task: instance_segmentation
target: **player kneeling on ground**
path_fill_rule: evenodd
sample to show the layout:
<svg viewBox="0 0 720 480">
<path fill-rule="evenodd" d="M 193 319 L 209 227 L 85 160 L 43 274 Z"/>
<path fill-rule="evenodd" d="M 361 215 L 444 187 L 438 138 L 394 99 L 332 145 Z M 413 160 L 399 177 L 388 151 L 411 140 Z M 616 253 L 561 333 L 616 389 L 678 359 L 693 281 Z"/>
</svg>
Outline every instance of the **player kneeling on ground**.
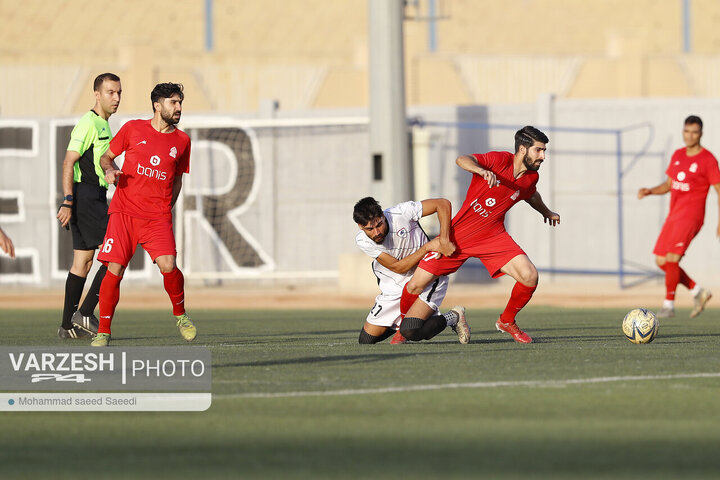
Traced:
<svg viewBox="0 0 720 480">
<path fill-rule="evenodd" d="M 359 344 L 376 344 L 394 334 L 391 344 L 405 343 L 406 339 L 416 341 L 430 339 L 449 326 L 457 333 L 460 343 L 467 344 L 470 339 L 470 329 L 465 318 L 465 308 L 457 306 L 443 315 L 437 313 L 447 291 L 448 276 L 437 277 L 421 294 L 420 312 L 412 322 L 403 321 L 400 312 L 400 302 L 403 289 L 411 277 L 419 261 L 426 255 L 451 255 L 456 248 L 449 239 L 449 229 L 451 214 L 451 203 L 445 199 L 431 199 L 420 202 L 409 201 L 397 205 L 384 211 L 373 197 L 365 197 L 354 206 L 353 218 L 361 230 L 356 236 L 356 245 L 373 259 L 372 267 L 381 290 L 359 336 Z M 440 225 L 440 235 L 431 241 L 418 223 L 419 219 L 437 212 Z"/>
</svg>

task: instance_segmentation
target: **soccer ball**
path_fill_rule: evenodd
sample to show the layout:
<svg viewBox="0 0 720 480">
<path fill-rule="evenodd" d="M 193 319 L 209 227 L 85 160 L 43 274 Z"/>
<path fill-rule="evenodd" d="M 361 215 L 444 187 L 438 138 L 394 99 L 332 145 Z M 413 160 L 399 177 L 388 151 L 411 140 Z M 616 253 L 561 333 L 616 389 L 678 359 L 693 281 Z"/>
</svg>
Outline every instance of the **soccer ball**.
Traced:
<svg viewBox="0 0 720 480">
<path fill-rule="evenodd" d="M 644 344 L 652 342 L 656 335 L 658 330 L 659 324 L 657 317 L 652 311 L 642 308 L 636 308 L 627 313 L 622 322 L 622 329 L 625 336 L 632 342 L 636 344 Z"/>
</svg>

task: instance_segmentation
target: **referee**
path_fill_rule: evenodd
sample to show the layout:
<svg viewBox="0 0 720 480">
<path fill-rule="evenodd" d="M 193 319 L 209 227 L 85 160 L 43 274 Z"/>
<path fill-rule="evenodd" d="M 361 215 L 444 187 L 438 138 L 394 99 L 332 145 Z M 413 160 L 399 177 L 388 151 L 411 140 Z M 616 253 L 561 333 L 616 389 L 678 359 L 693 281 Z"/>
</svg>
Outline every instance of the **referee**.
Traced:
<svg viewBox="0 0 720 480">
<path fill-rule="evenodd" d="M 92 266 L 95 251 L 103 242 L 108 221 L 107 190 L 108 186 L 98 160 L 107 149 L 112 136 L 108 121 L 109 117 L 117 111 L 121 97 L 120 77 L 112 73 L 103 73 L 95 78 L 93 89 L 96 101 L 94 107 L 80 119 L 72 131 L 66 155 L 63 162 L 62 183 L 64 198 L 57 215 L 62 227 L 69 227 L 72 233 L 73 247 L 73 263 L 66 279 L 64 306 L 61 326 L 58 330 L 58 337 L 62 339 L 88 338 L 97 333 L 98 321 L 93 312 L 98 302 L 100 286 L 107 269 L 104 265 L 98 270 L 82 305 L 78 308 L 87 276 Z"/>
</svg>

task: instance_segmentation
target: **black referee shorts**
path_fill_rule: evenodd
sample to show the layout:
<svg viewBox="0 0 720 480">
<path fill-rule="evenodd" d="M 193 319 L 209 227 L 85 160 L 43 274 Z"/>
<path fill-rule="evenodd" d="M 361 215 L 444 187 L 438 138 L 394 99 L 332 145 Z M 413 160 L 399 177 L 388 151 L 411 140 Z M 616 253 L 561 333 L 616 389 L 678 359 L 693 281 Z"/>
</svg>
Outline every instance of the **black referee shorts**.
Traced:
<svg viewBox="0 0 720 480">
<path fill-rule="evenodd" d="M 74 250 L 95 250 L 103 243 L 108 221 L 107 189 L 103 187 L 81 183 L 74 183 L 73 190 L 73 196 L 72 215 L 70 223 Z"/>
</svg>

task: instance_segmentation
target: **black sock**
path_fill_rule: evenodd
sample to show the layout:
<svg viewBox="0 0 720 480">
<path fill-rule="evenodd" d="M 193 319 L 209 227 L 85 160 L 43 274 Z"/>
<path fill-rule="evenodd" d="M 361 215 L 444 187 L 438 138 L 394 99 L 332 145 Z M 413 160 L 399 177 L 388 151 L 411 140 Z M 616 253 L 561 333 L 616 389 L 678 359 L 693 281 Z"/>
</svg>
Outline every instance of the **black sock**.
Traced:
<svg viewBox="0 0 720 480">
<path fill-rule="evenodd" d="M 77 310 L 84 286 L 86 278 L 78 276 L 69 272 L 68 274 L 65 287 L 65 294 L 64 307 L 62 321 L 62 327 L 69 330 L 72 326 L 71 317 Z"/>
<path fill-rule="evenodd" d="M 385 332 L 379 336 L 375 336 L 371 335 L 362 329 L 359 336 L 359 344 L 374 344 L 382 341 L 386 339 L 396 332 L 390 328 L 387 328 Z"/>
<path fill-rule="evenodd" d="M 407 317 L 401 322 L 401 333 L 406 339 L 414 341 L 429 340 L 444 330 L 447 325 L 446 319 L 441 315 L 435 315 L 424 321 L 421 318 Z"/>
<path fill-rule="evenodd" d="M 89 317 L 93 314 L 99 300 L 99 292 L 100 286 L 107 270 L 107 266 L 102 265 L 97 272 L 94 278 L 90 288 L 79 310 L 83 316 Z"/>
</svg>

